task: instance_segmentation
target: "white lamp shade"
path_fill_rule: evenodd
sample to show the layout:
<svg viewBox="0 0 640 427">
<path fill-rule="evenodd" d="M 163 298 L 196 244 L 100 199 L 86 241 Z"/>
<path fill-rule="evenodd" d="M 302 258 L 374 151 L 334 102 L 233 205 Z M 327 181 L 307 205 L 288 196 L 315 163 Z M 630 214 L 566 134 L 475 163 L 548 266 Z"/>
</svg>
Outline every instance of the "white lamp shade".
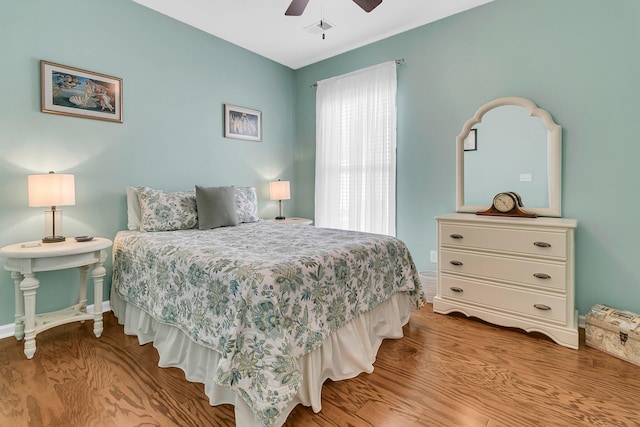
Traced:
<svg viewBox="0 0 640 427">
<path fill-rule="evenodd" d="M 74 175 L 68 174 L 61 174 L 50 173 L 46 174 L 28 175 L 28 197 L 29 207 L 56 206 L 75 205 L 75 188 Z"/>
<path fill-rule="evenodd" d="M 290 199 L 290 181 L 275 181 L 270 183 L 270 200 L 286 200 Z"/>
</svg>

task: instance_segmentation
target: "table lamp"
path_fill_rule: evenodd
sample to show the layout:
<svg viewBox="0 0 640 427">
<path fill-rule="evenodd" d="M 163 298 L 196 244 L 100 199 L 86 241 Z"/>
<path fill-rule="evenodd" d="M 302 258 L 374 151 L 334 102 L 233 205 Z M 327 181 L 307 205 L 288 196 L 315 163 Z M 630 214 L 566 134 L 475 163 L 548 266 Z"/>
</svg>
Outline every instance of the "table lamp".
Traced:
<svg viewBox="0 0 640 427">
<path fill-rule="evenodd" d="M 75 205 L 75 188 L 74 175 L 68 174 L 56 174 L 52 171 L 47 174 L 28 175 L 28 197 L 29 207 L 35 207 L 50 206 L 51 210 L 45 211 L 45 233 L 47 234 L 42 240 L 43 243 L 52 243 L 65 241 L 65 237 L 62 236 L 62 211 L 55 208 L 58 206 L 71 205 Z"/>
<path fill-rule="evenodd" d="M 270 186 L 270 200 L 279 200 L 279 215 L 274 219 L 279 220 L 284 220 L 285 218 L 283 214 L 282 200 L 286 200 L 290 199 L 290 182 L 278 180 L 278 181 L 269 182 Z"/>
</svg>

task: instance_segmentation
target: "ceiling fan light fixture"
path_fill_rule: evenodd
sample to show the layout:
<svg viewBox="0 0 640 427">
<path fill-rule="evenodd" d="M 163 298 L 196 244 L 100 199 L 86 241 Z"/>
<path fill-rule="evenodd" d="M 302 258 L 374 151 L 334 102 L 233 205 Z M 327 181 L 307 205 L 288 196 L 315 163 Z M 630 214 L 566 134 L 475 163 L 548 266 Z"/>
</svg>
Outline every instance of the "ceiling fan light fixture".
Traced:
<svg viewBox="0 0 640 427">
<path fill-rule="evenodd" d="M 331 23 L 326 20 L 323 19 L 313 24 L 306 27 L 303 29 L 313 35 L 315 35 L 320 34 L 330 29 L 335 27 L 335 25 Z"/>
</svg>

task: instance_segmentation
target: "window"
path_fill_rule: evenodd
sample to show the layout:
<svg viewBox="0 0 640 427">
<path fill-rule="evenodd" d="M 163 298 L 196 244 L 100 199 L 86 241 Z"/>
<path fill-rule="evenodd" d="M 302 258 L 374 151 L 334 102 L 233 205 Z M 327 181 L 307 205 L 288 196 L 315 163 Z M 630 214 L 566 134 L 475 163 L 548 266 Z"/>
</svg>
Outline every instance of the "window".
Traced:
<svg viewBox="0 0 640 427">
<path fill-rule="evenodd" d="M 318 226 L 395 235 L 396 124 L 396 62 L 390 62 L 318 82 L 316 105 L 316 168 L 315 191 L 315 221 Z"/>
</svg>

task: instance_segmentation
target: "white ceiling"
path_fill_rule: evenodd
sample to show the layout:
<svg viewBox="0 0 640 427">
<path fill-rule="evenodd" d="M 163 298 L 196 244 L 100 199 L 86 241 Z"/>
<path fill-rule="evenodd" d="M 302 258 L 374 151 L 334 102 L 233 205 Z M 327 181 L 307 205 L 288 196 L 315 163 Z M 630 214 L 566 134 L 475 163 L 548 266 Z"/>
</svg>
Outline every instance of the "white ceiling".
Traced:
<svg viewBox="0 0 640 427">
<path fill-rule="evenodd" d="M 494 0 L 386 0 L 370 13 L 366 13 L 351 0 L 310 0 L 302 16 L 296 17 L 283 15 L 291 0 L 132 0 L 138 3 L 293 69 L 297 69 L 365 45 L 489 2 Z M 335 26 L 325 32 L 324 41 L 321 33 L 313 34 L 304 29 L 318 24 L 324 13 L 324 20 Z"/>
</svg>

